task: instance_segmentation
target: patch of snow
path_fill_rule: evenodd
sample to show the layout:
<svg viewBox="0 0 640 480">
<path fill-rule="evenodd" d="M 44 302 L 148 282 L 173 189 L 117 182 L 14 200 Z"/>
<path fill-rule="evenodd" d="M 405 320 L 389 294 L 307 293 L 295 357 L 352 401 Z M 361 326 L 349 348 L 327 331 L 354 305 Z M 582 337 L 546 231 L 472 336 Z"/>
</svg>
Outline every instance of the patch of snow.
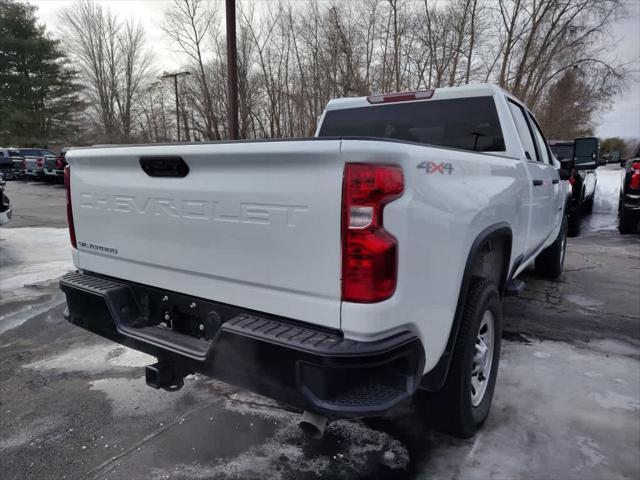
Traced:
<svg viewBox="0 0 640 480">
<path fill-rule="evenodd" d="M 593 350 L 607 354 L 634 356 L 640 357 L 640 347 L 624 342 L 612 339 L 599 339 L 590 341 L 588 344 L 584 343 L 582 344 Z"/>
<path fill-rule="evenodd" d="M 533 355 L 534 357 L 544 359 L 549 358 L 552 356 L 549 354 L 550 353 L 537 351 L 533 353 Z"/>
<path fill-rule="evenodd" d="M 199 395 L 194 390 L 189 388 L 189 382 L 185 382 L 185 387 L 175 392 L 169 392 L 162 390 L 154 390 L 147 386 L 144 377 L 134 379 L 120 378 L 107 378 L 96 380 L 90 382 L 90 389 L 100 391 L 106 394 L 108 400 L 112 407 L 114 416 L 123 416 L 148 415 L 165 411 L 168 406 L 176 402 L 185 395 L 189 393 Z"/>
<path fill-rule="evenodd" d="M 34 317 L 46 312 L 62 304 L 62 301 L 58 298 L 57 298 L 49 302 L 43 304 L 31 305 L 27 305 L 23 308 L 8 314 L 0 315 L 0 334 L 1 334 L 22 324 Z"/>
<path fill-rule="evenodd" d="M 621 409 L 633 411 L 640 410 L 640 402 L 638 399 L 625 395 L 620 394 L 614 391 L 607 391 L 603 393 L 599 392 L 590 392 L 589 397 L 596 401 L 602 408 L 609 409 Z"/>
<path fill-rule="evenodd" d="M 407 469 L 409 462 L 409 454 L 405 446 L 385 432 L 375 430 L 357 421 L 343 420 L 338 420 L 328 424 L 326 431 L 341 439 L 341 444 L 346 442 L 346 450 L 343 454 L 346 460 L 357 471 L 367 454 L 380 451 L 389 452 L 393 453 L 393 461 L 386 464 L 393 469 Z"/>
<path fill-rule="evenodd" d="M 298 426 L 299 413 L 290 411 L 277 402 L 253 393 L 240 390 L 225 395 L 223 408 L 236 413 L 253 416 L 278 424 L 271 438 L 233 457 L 220 459 L 214 464 L 193 463 L 177 465 L 173 471 L 158 469 L 152 472 L 151 479 L 204 479 L 215 478 L 238 479 L 262 479 L 267 478 L 277 480 L 299 476 L 325 476 L 329 474 L 336 478 L 342 478 L 346 475 L 361 471 L 369 465 L 373 457 L 390 469 L 406 469 L 409 463 L 409 452 L 400 442 L 388 434 L 371 428 L 358 421 L 338 420 L 328 423 L 324 439 L 330 438 L 336 443 L 338 450 L 333 456 L 327 453 L 309 453 L 304 446 L 308 441 Z"/>
<path fill-rule="evenodd" d="M 636 478 L 638 470 L 637 447 L 640 443 L 640 360 L 631 356 L 601 352 L 561 342 L 548 341 L 526 344 L 503 340 L 500 367 L 491 412 L 487 421 L 475 438 L 463 441 L 428 431 L 423 434 L 426 452 L 424 464 L 414 465 L 414 470 L 420 471 L 425 479 L 499 479 L 530 478 L 533 471 L 538 478 L 582 479 L 587 478 Z M 547 354 L 553 361 L 530 361 L 535 352 Z"/>
<path fill-rule="evenodd" d="M 251 392 L 239 390 L 225 396 L 224 401 L 224 408 L 230 411 L 243 415 L 250 415 L 259 417 L 268 420 L 287 421 L 289 422 L 294 420 L 295 414 L 287 410 L 279 403 L 269 398 Z"/>
<path fill-rule="evenodd" d="M 75 371 L 91 373 L 106 371 L 119 367 L 139 368 L 156 362 L 155 357 L 115 344 L 100 344 L 92 346 L 84 346 L 64 351 L 56 355 L 25 365 L 25 367 L 42 370 L 48 370 Z"/>
<path fill-rule="evenodd" d="M 602 463 L 606 463 L 605 459 L 605 455 L 601 451 L 599 445 L 590 438 L 582 436 L 576 437 L 577 444 L 581 454 L 587 459 L 587 466 L 594 466 Z"/>
<path fill-rule="evenodd" d="M 379 454 L 380 460 L 391 469 L 408 467 L 409 457 L 406 448 L 397 440 L 385 433 L 374 430 L 358 422 L 339 420 L 328 425 L 326 434 L 336 436 L 343 450 L 335 455 L 321 454 L 313 456 L 308 455 L 303 447 L 306 440 L 297 425 L 297 416 L 289 412 L 287 421 L 282 423 L 271 438 L 232 458 L 219 459 L 216 464 L 206 464 L 198 463 L 177 465 L 172 472 L 158 469 L 152 472 L 151 479 L 208 479 L 212 478 L 235 479 L 262 479 L 279 480 L 292 477 L 325 476 L 331 471 L 332 478 L 345 478 L 349 472 L 359 472 L 371 461 L 370 454 Z"/>
<path fill-rule="evenodd" d="M 0 265 L 2 272 L 0 279 L 0 293 L 10 291 L 25 286 L 57 278 L 73 268 L 68 230 L 64 228 L 28 228 L 0 229 Z"/>
<path fill-rule="evenodd" d="M 593 298 L 589 298 L 581 295 L 575 294 L 566 294 L 562 296 L 564 299 L 581 307 L 587 309 L 596 309 L 603 306 L 604 302 Z"/>
<path fill-rule="evenodd" d="M 330 466 L 330 460 L 326 455 L 306 460 L 303 448 L 299 445 L 290 443 L 297 433 L 297 426 L 289 426 L 279 429 L 273 437 L 260 445 L 252 448 L 231 459 L 225 459 L 214 465 L 192 464 L 178 465 L 172 474 L 162 471 L 155 471 L 151 478 L 157 479 L 164 478 L 209 479 L 213 478 L 246 479 L 254 478 L 261 479 L 280 480 L 286 477 L 290 477 L 292 471 L 299 475 L 309 474 L 318 475 Z"/>
</svg>

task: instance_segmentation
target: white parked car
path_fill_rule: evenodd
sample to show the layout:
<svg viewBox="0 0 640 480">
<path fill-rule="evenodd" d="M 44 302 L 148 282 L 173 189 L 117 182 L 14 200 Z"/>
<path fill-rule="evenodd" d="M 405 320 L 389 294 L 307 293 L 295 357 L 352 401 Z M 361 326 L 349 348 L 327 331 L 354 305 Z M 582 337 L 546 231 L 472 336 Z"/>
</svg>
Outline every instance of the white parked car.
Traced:
<svg viewBox="0 0 640 480">
<path fill-rule="evenodd" d="M 107 338 L 157 356 L 158 363 L 147 368 L 147 383 L 157 388 L 178 389 L 185 375 L 198 371 L 299 407 L 320 431 L 326 418 L 381 416 L 410 395 L 440 418 L 446 431 L 467 438 L 487 419 L 498 368 L 502 322 L 501 297 L 516 287 L 515 277 L 532 263 L 543 276 L 556 277 L 562 272 L 566 237 L 567 171 L 559 169 L 533 116 L 519 101 L 495 86 L 485 84 L 415 92 L 333 100 L 327 106 L 314 139 L 78 148 L 67 151 L 68 215 L 76 270 L 60 281 L 68 302 L 68 320 Z"/>
</svg>

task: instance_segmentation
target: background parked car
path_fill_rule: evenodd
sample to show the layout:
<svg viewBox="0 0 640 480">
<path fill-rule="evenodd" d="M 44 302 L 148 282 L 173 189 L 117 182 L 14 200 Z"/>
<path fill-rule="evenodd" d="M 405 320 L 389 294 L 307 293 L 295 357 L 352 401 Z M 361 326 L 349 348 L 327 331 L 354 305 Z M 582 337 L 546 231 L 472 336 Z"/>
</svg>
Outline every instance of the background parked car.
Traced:
<svg viewBox="0 0 640 480">
<path fill-rule="evenodd" d="M 28 149 L 19 149 L 24 158 L 23 164 L 24 166 L 24 172 L 26 176 L 35 179 L 43 179 L 45 174 L 44 169 L 44 161 L 47 156 L 55 156 L 54 152 L 44 149 Z"/>
<path fill-rule="evenodd" d="M 61 183 L 63 182 L 64 168 L 67 164 L 65 159 L 66 151 L 62 151 L 59 155 L 53 156 L 49 156 L 45 157 L 44 164 L 44 170 L 45 178 L 50 181 Z"/>
<path fill-rule="evenodd" d="M 12 210 L 9 198 L 5 195 L 4 191 L 6 182 L 3 178 L 3 174 L 0 172 L 0 225 L 7 223 L 10 219 L 12 214 Z"/>
<path fill-rule="evenodd" d="M 626 162 L 625 174 L 622 179 L 618 211 L 619 217 L 619 230 L 621 234 L 634 233 L 637 231 L 638 223 L 640 220 L 640 148 L 633 157 Z"/>
<path fill-rule="evenodd" d="M 3 176 L 4 180 L 12 180 L 17 177 L 17 173 L 15 167 L 19 165 L 22 159 L 17 149 L 11 148 L 0 148 L 0 172 Z M 17 164 L 15 163 L 17 160 Z"/>
<path fill-rule="evenodd" d="M 594 201 L 597 179 L 595 171 L 598 165 L 599 140 L 594 137 L 586 137 L 569 141 L 557 140 L 549 142 L 549 146 L 557 159 L 563 164 L 563 168 L 569 168 L 572 173 L 569 181 L 572 186 L 572 193 L 569 208 L 569 234 L 574 235 L 578 234 L 581 218 L 584 213 L 590 214 L 593 210 Z"/>
</svg>

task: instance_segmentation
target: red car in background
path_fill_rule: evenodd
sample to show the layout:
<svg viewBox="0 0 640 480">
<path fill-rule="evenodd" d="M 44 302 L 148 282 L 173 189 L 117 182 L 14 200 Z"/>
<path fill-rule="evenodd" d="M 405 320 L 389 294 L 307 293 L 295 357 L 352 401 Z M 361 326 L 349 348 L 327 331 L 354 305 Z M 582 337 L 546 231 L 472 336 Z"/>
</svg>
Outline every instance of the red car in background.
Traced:
<svg viewBox="0 0 640 480">
<path fill-rule="evenodd" d="M 45 157 L 44 162 L 44 171 L 45 179 L 55 182 L 62 183 L 63 181 L 64 169 L 67 164 L 65 158 L 66 150 L 63 150 L 59 155 L 49 156 Z"/>
</svg>

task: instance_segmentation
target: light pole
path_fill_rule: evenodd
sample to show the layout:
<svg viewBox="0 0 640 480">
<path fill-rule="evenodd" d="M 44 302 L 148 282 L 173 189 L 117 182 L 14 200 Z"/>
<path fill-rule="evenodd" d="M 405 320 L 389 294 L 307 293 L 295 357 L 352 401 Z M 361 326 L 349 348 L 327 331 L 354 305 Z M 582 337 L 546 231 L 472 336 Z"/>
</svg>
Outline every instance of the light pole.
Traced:
<svg viewBox="0 0 640 480">
<path fill-rule="evenodd" d="M 180 140 L 180 122 L 179 107 L 178 84 L 178 76 L 184 76 L 192 74 L 188 71 L 184 71 L 180 72 L 170 73 L 165 72 L 161 75 L 161 79 L 173 78 L 174 80 L 175 97 L 176 107 L 177 136 L 178 143 Z"/>
<path fill-rule="evenodd" d="M 226 0 L 225 4 L 226 8 L 226 37 L 227 45 L 228 93 L 229 97 L 228 102 L 228 123 L 230 138 L 235 140 L 239 138 L 238 109 L 238 91 L 237 68 L 236 28 L 235 13 L 235 0 Z"/>
</svg>

